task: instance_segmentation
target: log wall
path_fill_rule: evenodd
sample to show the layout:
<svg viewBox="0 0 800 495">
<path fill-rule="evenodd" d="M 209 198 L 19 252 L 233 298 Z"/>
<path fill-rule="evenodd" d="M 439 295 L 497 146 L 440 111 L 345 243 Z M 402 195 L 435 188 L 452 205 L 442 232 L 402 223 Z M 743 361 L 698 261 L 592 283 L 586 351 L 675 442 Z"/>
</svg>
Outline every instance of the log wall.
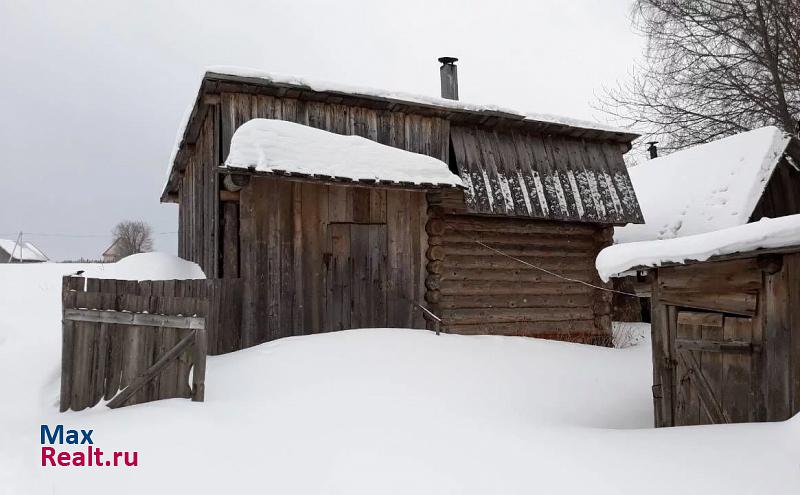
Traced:
<svg viewBox="0 0 800 495">
<path fill-rule="evenodd" d="M 594 258 L 611 240 L 611 228 L 588 224 L 525 220 L 457 214 L 441 206 L 438 195 L 434 194 L 428 196 L 432 204 L 427 225 L 429 247 L 426 253 L 426 300 L 434 313 L 442 317 L 444 330 L 451 333 L 517 335 L 606 344 L 610 343 L 611 293 L 565 280 L 525 265 L 498 252 L 493 249 L 566 277 L 605 287 L 594 268 Z"/>
<path fill-rule="evenodd" d="M 244 282 L 242 343 L 244 347 L 283 337 L 365 326 L 425 328 L 425 323 L 420 314 L 412 309 L 411 301 L 421 302 L 424 295 L 424 255 L 427 245 L 425 229 L 426 206 L 424 192 L 418 192 L 296 182 L 261 177 L 252 179 L 240 192 L 239 244 L 241 276 Z"/>
</svg>

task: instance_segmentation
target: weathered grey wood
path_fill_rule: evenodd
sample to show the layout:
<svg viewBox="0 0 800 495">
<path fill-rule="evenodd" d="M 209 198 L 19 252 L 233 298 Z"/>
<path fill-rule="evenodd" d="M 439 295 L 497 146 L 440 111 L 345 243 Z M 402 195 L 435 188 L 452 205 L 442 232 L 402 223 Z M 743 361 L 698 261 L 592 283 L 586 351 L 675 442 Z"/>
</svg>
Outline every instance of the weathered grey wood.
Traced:
<svg viewBox="0 0 800 495">
<path fill-rule="evenodd" d="M 696 387 L 696 392 L 705 411 L 711 420 L 713 424 L 722 424 L 731 422 L 726 411 L 723 409 L 719 400 L 704 374 L 699 362 L 696 357 L 691 351 L 682 350 L 678 352 L 678 357 L 686 369 L 692 370 L 691 378 Z"/>
<path fill-rule="evenodd" d="M 197 330 L 194 330 L 188 334 L 176 345 L 165 354 L 160 357 L 155 363 L 138 376 L 123 390 L 106 405 L 111 409 L 120 407 L 151 379 L 165 366 L 187 348 L 195 343 L 196 333 Z"/>
<path fill-rule="evenodd" d="M 122 324 L 144 326 L 196 329 L 205 329 L 205 318 L 200 317 L 180 316 L 134 313 L 125 313 L 121 312 L 100 310 L 70 309 L 64 311 L 64 317 L 66 320 L 112 324 Z"/>
<path fill-rule="evenodd" d="M 680 350 L 712 352 L 720 352 L 749 353 L 759 350 L 754 348 L 753 344 L 748 341 L 741 341 L 727 340 L 723 341 L 717 340 L 694 340 L 677 338 L 675 342 L 676 349 Z M 721 324 L 718 328 L 722 328 Z M 713 325 L 711 328 L 715 328 Z"/>
<path fill-rule="evenodd" d="M 206 362 L 207 346 L 206 329 L 194 330 L 194 338 L 192 352 L 193 361 L 192 384 L 192 401 L 204 402 L 205 386 Z"/>
<path fill-rule="evenodd" d="M 73 358 L 74 354 L 73 348 L 74 344 L 75 322 L 65 319 L 62 323 L 62 350 L 61 373 L 60 398 L 60 411 L 63 412 L 69 409 L 72 401 L 72 390 L 74 362 Z"/>
</svg>

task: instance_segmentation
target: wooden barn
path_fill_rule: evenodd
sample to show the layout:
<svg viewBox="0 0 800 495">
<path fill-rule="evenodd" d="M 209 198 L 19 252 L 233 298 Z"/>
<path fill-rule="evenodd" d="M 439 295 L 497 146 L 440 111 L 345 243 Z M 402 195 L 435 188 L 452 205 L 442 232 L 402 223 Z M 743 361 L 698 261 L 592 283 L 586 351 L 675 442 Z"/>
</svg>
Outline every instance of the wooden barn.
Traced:
<svg viewBox="0 0 800 495">
<path fill-rule="evenodd" d="M 648 270 L 652 311 L 653 391 L 656 426 L 671 426 L 785 420 L 800 412 L 800 215 L 793 215 L 681 238 L 614 246 L 602 251 L 597 265 L 604 276 L 620 275 L 629 270 Z"/>
<path fill-rule="evenodd" d="M 773 218 L 800 213 L 800 141 L 775 127 L 765 127 L 735 135 L 650 160 L 630 169 L 629 173 L 645 219 L 645 224 L 623 226 L 615 229 L 614 239 L 616 244 L 674 238 L 705 233 L 754 222 L 764 217 Z M 640 321 L 641 309 L 637 299 L 621 295 L 614 295 L 614 315 L 616 320 Z M 637 285 L 635 274 L 615 280 L 615 288 L 626 291 L 634 290 Z"/>
<path fill-rule="evenodd" d="M 205 73 L 196 98 L 179 133 L 162 200 L 179 204 L 179 256 L 199 263 L 209 278 L 239 278 L 243 284 L 243 324 L 234 346 L 244 347 L 286 336 L 350 328 L 379 326 L 425 328 L 435 319 L 418 308 L 424 306 L 441 321 L 441 331 L 535 336 L 592 342 L 610 335 L 610 293 L 579 283 L 601 284 L 593 265 L 596 254 L 611 242 L 613 227 L 643 220 L 622 158 L 636 135 L 590 124 L 458 102 L 454 59 L 441 59 L 443 98 L 422 97 L 304 80 L 237 68 L 214 68 Z M 376 159 L 369 174 L 346 174 L 315 155 L 309 164 L 286 168 L 253 150 L 268 148 L 281 137 L 264 131 L 262 144 L 242 127 L 254 119 L 286 121 L 314 129 L 326 135 L 358 136 L 379 144 L 432 158 L 459 183 L 420 175 L 409 181 L 386 174 L 386 164 Z M 250 143 L 249 161 L 231 158 L 239 143 Z M 297 154 L 302 154 L 304 144 L 295 140 Z"/>
</svg>

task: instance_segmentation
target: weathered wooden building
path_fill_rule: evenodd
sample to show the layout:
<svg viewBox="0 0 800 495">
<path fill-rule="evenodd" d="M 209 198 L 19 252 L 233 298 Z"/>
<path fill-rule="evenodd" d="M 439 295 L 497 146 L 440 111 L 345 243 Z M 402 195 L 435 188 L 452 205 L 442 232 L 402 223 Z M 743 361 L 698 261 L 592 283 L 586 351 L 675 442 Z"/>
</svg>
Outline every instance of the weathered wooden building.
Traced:
<svg viewBox="0 0 800 495">
<path fill-rule="evenodd" d="M 426 327 L 425 318 L 414 306 L 422 303 L 442 319 L 443 331 L 537 336 L 586 341 L 607 337 L 610 331 L 610 293 L 578 283 L 601 284 L 592 263 L 598 251 L 611 242 L 612 226 L 643 221 L 622 157 L 636 135 L 587 124 L 440 99 L 315 83 L 249 70 L 218 68 L 207 71 L 180 134 L 161 201 L 179 203 L 179 255 L 200 264 L 209 278 L 242 278 L 244 286 L 242 347 L 285 336 L 365 326 Z M 379 143 L 439 159 L 463 180 L 464 188 L 443 188 L 435 184 L 369 181 L 313 174 L 225 167 L 236 130 L 252 119 L 280 119 L 343 135 L 357 135 Z M 445 60 L 442 67 L 444 96 L 455 97 L 453 60 Z"/>
<path fill-rule="evenodd" d="M 773 218 L 800 213 L 800 141 L 775 127 L 764 127 L 693 147 L 644 162 L 629 171 L 646 223 L 615 228 L 615 242 L 619 244 L 660 239 L 667 239 L 705 233 L 755 222 L 764 217 Z M 622 319 L 627 315 L 636 318 L 640 314 L 639 301 L 624 295 L 614 295 L 615 318 Z M 636 287 L 635 276 L 614 280 L 617 288 L 629 291 Z"/>
<path fill-rule="evenodd" d="M 0 263 L 32 263 L 45 262 L 49 260 L 47 256 L 36 246 L 32 243 L 28 241 L 5 239 L 0 239 Z"/>
<path fill-rule="evenodd" d="M 792 215 L 682 238 L 641 242 L 636 245 L 617 245 L 606 249 L 599 255 L 598 268 L 604 277 L 623 274 L 629 270 L 646 270 L 652 310 L 653 388 L 656 426 L 668 426 L 784 420 L 800 412 L 800 215 Z"/>
</svg>

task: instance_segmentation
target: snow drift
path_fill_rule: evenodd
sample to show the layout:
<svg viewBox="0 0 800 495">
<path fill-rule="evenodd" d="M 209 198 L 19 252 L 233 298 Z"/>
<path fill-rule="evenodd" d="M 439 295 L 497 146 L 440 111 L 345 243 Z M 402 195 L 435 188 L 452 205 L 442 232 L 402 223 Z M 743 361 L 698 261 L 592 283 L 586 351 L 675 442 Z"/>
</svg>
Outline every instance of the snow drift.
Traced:
<svg viewBox="0 0 800 495">
<path fill-rule="evenodd" d="M 60 275 L 90 266 L 47 264 L 34 266 L 0 266 L 0 389 L 5 400 L 0 405 L 0 493 L 208 493 L 475 494 L 586 493 L 601 494 L 747 493 L 796 494 L 800 488 L 800 422 L 651 430 L 652 414 L 650 353 L 647 344 L 621 350 L 514 337 L 440 335 L 422 330 L 367 329 L 284 339 L 208 360 L 205 404 L 176 399 L 113 410 L 102 408 L 59 414 L 57 409 L 60 332 Z M 93 429 L 95 444 L 103 449 L 139 451 L 137 468 L 41 468 L 38 431 L 41 424 Z"/>
</svg>

